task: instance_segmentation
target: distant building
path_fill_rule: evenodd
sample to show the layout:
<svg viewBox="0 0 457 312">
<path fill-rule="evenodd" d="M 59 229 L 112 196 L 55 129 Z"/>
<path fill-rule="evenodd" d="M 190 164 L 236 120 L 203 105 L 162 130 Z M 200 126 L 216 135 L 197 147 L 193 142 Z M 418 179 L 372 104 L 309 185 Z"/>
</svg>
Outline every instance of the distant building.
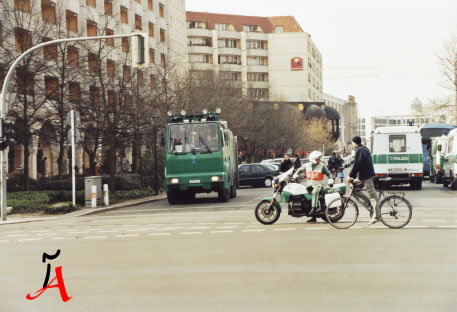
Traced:
<svg viewBox="0 0 457 312">
<path fill-rule="evenodd" d="M 243 16 L 187 11 L 187 29 L 189 70 L 193 72 L 204 71 L 210 71 L 234 81 L 239 81 L 244 97 L 265 100 L 299 102 L 299 101 L 316 102 L 323 102 L 322 87 L 322 56 L 308 33 L 304 32 L 293 16 L 268 17 Z"/>
</svg>

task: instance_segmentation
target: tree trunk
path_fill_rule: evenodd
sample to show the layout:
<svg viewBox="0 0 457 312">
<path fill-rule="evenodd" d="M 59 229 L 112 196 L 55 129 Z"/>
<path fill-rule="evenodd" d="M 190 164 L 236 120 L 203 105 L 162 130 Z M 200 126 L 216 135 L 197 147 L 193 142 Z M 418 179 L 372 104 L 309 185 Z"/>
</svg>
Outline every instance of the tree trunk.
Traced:
<svg viewBox="0 0 457 312">
<path fill-rule="evenodd" d="M 23 175 L 24 181 L 24 186 L 25 190 L 29 190 L 29 163 L 30 151 L 29 149 L 30 135 L 26 134 L 24 138 L 24 177 Z"/>
</svg>

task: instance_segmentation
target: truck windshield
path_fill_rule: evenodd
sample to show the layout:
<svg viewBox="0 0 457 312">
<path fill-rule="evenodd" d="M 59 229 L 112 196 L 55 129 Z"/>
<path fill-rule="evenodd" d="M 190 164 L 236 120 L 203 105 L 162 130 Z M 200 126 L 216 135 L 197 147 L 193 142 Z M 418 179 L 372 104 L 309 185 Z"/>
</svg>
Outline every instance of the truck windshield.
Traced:
<svg viewBox="0 0 457 312">
<path fill-rule="evenodd" d="M 169 138 L 168 152 L 171 153 L 206 152 L 210 153 L 219 150 L 219 139 L 218 137 L 217 124 L 185 124 L 169 125 Z"/>
</svg>

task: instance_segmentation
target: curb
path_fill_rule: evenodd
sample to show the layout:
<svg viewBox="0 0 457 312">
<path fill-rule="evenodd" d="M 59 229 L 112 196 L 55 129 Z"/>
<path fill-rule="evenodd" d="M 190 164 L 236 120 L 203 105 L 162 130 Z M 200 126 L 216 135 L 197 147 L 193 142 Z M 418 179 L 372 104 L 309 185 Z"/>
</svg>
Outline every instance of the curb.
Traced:
<svg viewBox="0 0 457 312">
<path fill-rule="evenodd" d="M 70 217 L 78 217 L 90 215 L 118 209 L 148 203 L 157 201 L 166 198 L 165 194 L 156 196 L 152 196 L 140 199 L 135 200 L 131 200 L 116 204 L 101 208 L 95 208 L 83 209 L 65 214 L 60 216 L 50 217 L 31 218 L 27 219 L 20 220 L 4 221 L 0 221 L 0 225 L 14 224 L 44 221 L 62 219 Z"/>
</svg>

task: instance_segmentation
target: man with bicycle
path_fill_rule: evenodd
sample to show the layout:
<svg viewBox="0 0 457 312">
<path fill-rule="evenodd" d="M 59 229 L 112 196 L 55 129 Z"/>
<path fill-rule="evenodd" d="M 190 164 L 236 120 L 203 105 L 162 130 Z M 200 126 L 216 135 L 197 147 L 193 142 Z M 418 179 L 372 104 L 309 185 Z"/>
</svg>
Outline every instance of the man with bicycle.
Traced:
<svg viewBox="0 0 457 312">
<path fill-rule="evenodd" d="M 349 174 L 349 183 L 352 183 L 353 180 L 358 177 L 363 183 L 367 189 L 370 199 L 371 204 L 374 210 L 372 218 L 369 222 L 368 225 L 375 224 L 379 219 L 378 202 L 378 198 L 375 187 L 373 182 L 373 178 L 375 174 L 371 153 L 370 153 L 369 149 L 361 144 L 361 139 L 359 136 L 355 136 L 352 140 L 352 145 L 355 150 L 355 158 L 353 166 L 351 171 Z"/>
</svg>

